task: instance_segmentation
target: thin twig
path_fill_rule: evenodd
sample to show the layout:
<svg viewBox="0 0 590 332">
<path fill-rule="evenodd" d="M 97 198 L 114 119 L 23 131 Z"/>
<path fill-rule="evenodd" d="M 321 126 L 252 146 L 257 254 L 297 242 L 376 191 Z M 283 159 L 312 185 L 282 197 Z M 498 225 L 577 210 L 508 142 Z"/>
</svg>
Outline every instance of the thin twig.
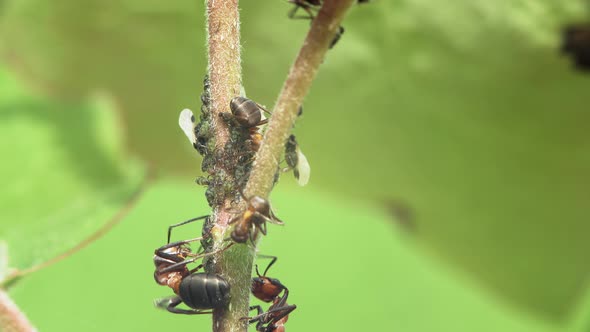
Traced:
<svg viewBox="0 0 590 332">
<path fill-rule="evenodd" d="M 261 146 L 256 156 L 255 162 L 248 182 L 245 191 L 247 197 L 255 195 L 263 197 L 268 197 L 274 182 L 274 178 L 285 143 L 297 118 L 298 110 L 309 90 L 331 42 L 338 30 L 341 22 L 350 6 L 356 1 L 353 0 L 325 0 L 319 13 L 313 22 L 311 28 L 282 88 L 276 104 Z"/>
<path fill-rule="evenodd" d="M 18 307 L 10 298 L 6 292 L 0 289 L 0 330 L 7 332 L 31 332 L 38 331 L 34 327 L 29 321 L 25 315 Z"/>
<path fill-rule="evenodd" d="M 123 219 L 136 204 L 149 184 L 150 184 L 153 178 L 153 173 L 149 169 L 147 174 L 140 185 L 131 195 L 127 200 L 122 208 L 118 210 L 116 214 L 96 231 L 73 247 L 67 250 L 59 255 L 52 258 L 37 265 L 21 270 L 15 270 L 8 275 L 5 280 L 0 281 L 0 288 L 7 289 L 18 280 L 27 275 L 38 271 L 61 261 L 86 247 L 101 237 L 108 232 Z"/>
</svg>

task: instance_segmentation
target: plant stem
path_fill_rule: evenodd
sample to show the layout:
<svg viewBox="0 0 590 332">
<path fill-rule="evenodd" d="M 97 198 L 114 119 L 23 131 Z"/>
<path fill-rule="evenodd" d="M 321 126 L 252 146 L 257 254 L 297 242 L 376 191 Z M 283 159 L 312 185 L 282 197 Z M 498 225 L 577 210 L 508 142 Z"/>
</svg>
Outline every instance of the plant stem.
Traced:
<svg viewBox="0 0 590 332">
<path fill-rule="evenodd" d="M 230 131 L 226 122 L 220 117 L 220 113 L 229 111 L 229 105 L 232 98 L 241 94 L 240 24 L 237 0 L 207 0 L 208 55 L 209 65 L 208 71 L 210 86 L 210 104 L 209 108 L 215 140 L 215 151 L 224 151 L 230 139 Z M 247 331 L 247 323 L 239 319 L 248 315 L 252 264 L 254 256 L 253 249 L 246 245 L 235 245 L 220 255 L 215 256 L 212 264 L 208 266 L 209 271 L 221 275 L 231 284 L 231 299 L 228 307 L 214 310 L 213 319 L 213 331 L 219 332 L 238 331 Z M 220 205 L 214 206 L 213 217 L 215 225 L 212 230 L 215 250 L 227 245 L 224 235 L 232 215 L 228 210 L 237 210 L 230 197 L 226 197 Z M 231 153 L 227 154 L 216 160 L 216 164 L 214 168 L 216 173 L 223 173 L 224 180 L 230 184 L 237 183 L 233 173 L 226 171 L 226 165 L 236 164 L 237 160 L 225 160 L 232 157 Z"/>
<path fill-rule="evenodd" d="M 274 178 L 285 143 L 297 118 L 298 110 L 308 92 L 333 38 L 336 34 L 347 11 L 355 1 L 351 0 L 324 0 L 324 4 L 314 21 L 302 47 L 290 71 L 281 91 L 271 117 L 262 143 L 255 160 L 245 191 L 247 197 L 255 195 L 263 197 L 268 197 L 274 182 Z"/>
<path fill-rule="evenodd" d="M 0 330 L 7 332 L 30 332 L 37 331 L 31 324 L 24 314 L 10 298 L 4 290 L 0 290 Z"/>
<path fill-rule="evenodd" d="M 341 21 L 354 0 L 325 0 L 323 6 L 315 19 L 283 87 L 252 169 L 245 191 L 246 198 L 255 195 L 267 198 L 272 188 L 280 157 L 289 134 L 297 117 L 298 109 L 307 93 L 331 42 L 339 29 Z M 208 47 L 210 95 L 210 111 L 216 151 L 226 151 L 226 146 L 230 141 L 230 131 L 226 123 L 221 120 L 220 113 L 229 112 L 229 103 L 232 98 L 241 94 L 241 72 L 238 0 L 207 0 Z M 228 307 L 214 310 L 213 319 L 213 332 L 247 331 L 247 322 L 239 319 L 248 315 L 251 274 L 254 256 L 254 250 L 251 245 L 237 244 L 222 254 L 214 256 L 213 262 L 208 262 L 206 269 L 225 278 L 231 286 L 231 299 Z M 226 197 L 221 204 L 215 204 L 213 214 L 214 225 L 211 232 L 214 240 L 213 249 L 219 249 L 227 245 L 224 234 L 232 217 L 231 210 L 238 210 L 239 206 L 232 202 L 232 197 Z M 238 183 L 227 165 L 237 164 L 236 157 L 229 153 L 217 158 L 213 169 L 216 176 L 222 176 L 228 184 Z"/>
</svg>

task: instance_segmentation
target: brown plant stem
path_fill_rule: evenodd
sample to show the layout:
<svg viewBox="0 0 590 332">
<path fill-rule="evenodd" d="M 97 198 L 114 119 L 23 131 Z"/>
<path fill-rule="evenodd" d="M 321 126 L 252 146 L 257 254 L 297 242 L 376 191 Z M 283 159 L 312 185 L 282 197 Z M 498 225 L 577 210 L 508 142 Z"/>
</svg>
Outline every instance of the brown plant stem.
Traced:
<svg viewBox="0 0 590 332">
<path fill-rule="evenodd" d="M 347 11 L 355 1 L 351 0 L 324 0 L 324 4 L 312 24 L 311 28 L 282 88 L 271 117 L 262 144 L 256 156 L 255 162 L 245 190 L 246 197 L 257 195 L 263 197 L 268 197 L 273 185 L 279 162 L 286 141 L 297 118 L 298 110 L 308 92 L 332 40 L 336 34 Z"/>
<path fill-rule="evenodd" d="M 28 332 L 37 331 L 29 321 L 24 314 L 10 298 L 5 291 L 0 289 L 0 330 L 6 332 Z"/>
<path fill-rule="evenodd" d="M 209 108 L 215 140 L 215 151 L 223 151 L 230 140 L 230 131 L 227 124 L 220 118 L 220 113 L 229 112 L 229 105 L 232 98 L 241 94 L 240 24 L 237 0 L 207 0 L 208 59 L 209 63 L 208 72 L 210 87 L 210 104 Z M 253 250 L 247 245 L 236 245 L 213 258 L 212 270 L 226 279 L 231 284 L 230 297 L 230 303 L 228 307 L 214 310 L 213 319 L 213 331 L 221 332 L 232 331 L 247 331 L 247 323 L 239 319 L 248 315 L 251 271 L 254 254 Z M 232 202 L 231 198 L 225 198 L 222 204 L 214 207 L 213 216 L 215 226 L 212 231 L 215 249 L 221 248 L 228 244 L 224 240 L 228 223 L 233 216 L 229 211 L 239 209 Z M 217 175 L 223 174 L 225 181 L 231 183 L 237 183 L 232 172 L 225 172 L 225 165 L 238 162 L 225 160 L 231 156 L 225 156 L 217 159 L 214 170 Z"/>
</svg>

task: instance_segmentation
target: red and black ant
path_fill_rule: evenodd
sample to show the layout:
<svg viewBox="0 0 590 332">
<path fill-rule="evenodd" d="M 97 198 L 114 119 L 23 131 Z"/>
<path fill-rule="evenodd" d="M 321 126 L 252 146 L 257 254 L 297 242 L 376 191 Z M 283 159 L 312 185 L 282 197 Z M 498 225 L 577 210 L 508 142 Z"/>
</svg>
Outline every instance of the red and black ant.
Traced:
<svg viewBox="0 0 590 332">
<path fill-rule="evenodd" d="M 237 223 L 236 224 L 231 234 L 232 240 L 237 243 L 245 243 L 249 238 L 253 244 L 259 232 L 265 235 L 267 234 L 266 221 L 276 224 L 282 225 L 285 223 L 277 217 L 272 210 L 269 201 L 259 196 L 253 196 L 247 199 L 248 206 L 244 211 L 229 221 L 229 224 Z M 241 193 L 242 197 L 245 199 L 243 193 Z"/>
<path fill-rule="evenodd" d="M 259 332 L 285 332 L 284 324 L 287 322 L 289 314 L 296 309 L 296 305 L 288 305 L 287 301 L 289 293 L 287 288 L 277 279 L 266 277 L 266 274 L 269 269 L 276 261 L 278 257 L 270 256 L 266 257 L 273 258 L 261 276 L 258 270 L 258 266 L 256 266 L 256 272 L 258 276 L 252 279 L 252 292 L 255 297 L 265 302 L 274 302 L 265 313 L 259 305 L 250 307 L 250 310 L 257 309 L 257 315 L 253 317 L 245 317 L 250 324 L 256 322 L 256 330 Z M 284 291 L 283 296 L 280 297 L 279 294 Z"/>
<path fill-rule="evenodd" d="M 251 291 L 254 296 L 262 301 L 266 302 L 270 302 L 274 300 L 283 290 L 286 297 L 288 295 L 288 291 L 287 287 L 282 284 L 278 279 L 266 277 L 266 275 L 271 266 L 276 262 L 278 258 L 274 256 L 266 256 L 260 255 L 258 257 L 271 258 L 271 261 L 261 276 L 258 269 L 258 265 L 255 266 L 257 277 L 253 278 L 252 279 Z"/>
<path fill-rule="evenodd" d="M 170 287 L 176 295 L 156 301 L 156 305 L 173 313 L 182 314 L 207 314 L 212 313 L 212 309 L 220 308 L 226 306 L 229 302 L 230 286 L 228 282 L 219 275 L 208 273 L 195 273 L 204 266 L 201 264 L 190 271 L 186 265 L 208 256 L 219 253 L 229 248 L 231 244 L 222 249 L 213 252 L 201 254 L 195 253 L 190 249 L 190 243 L 202 240 L 208 235 L 202 237 L 170 243 L 171 229 L 199 220 L 206 219 L 210 216 L 204 216 L 195 218 L 170 226 L 168 230 L 168 244 L 156 249 L 153 260 L 156 267 L 154 278 L 158 284 Z M 192 309 L 188 310 L 176 307 L 183 302 Z"/>
<path fill-rule="evenodd" d="M 287 322 L 289 313 L 296 309 L 296 305 L 287 305 L 287 295 L 275 298 L 272 304 L 265 313 L 260 306 L 254 306 L 250 309 L 256 309 L 258 314 L 253 317 L 247 317 L 249 323 L 257 322 L 256 329 L 259 332 L 284 332 L 285 330 L 284 324 Z"/>
</svg>

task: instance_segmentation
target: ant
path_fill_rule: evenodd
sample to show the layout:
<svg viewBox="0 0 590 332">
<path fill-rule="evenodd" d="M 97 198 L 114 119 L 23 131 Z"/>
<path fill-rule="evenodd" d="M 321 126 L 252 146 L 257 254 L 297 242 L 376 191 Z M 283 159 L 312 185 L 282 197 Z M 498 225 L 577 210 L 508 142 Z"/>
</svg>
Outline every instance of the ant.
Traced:
<svg viewBox="0 0 590 332">
<path fill-rule="evenodd" d="M 262 111 L 270 115 L 271 113 L 259 104 L 245 97 L 238 96 L 233 98 L 230 102 L 231 113 L 225 112 L 219 114 L 225 120 L 232 123 L 236 126 L 247 130 L 250 137 L 247 143 L 251 145 L 251 151 L 257 151 L 262 140 L 262 134 L 258 131 L 258 127 L 267 123 L 269 119 L 262 119 Z"/>
<path fill-rule="evenodd" d="M 170 287 L 176 295 L 155 301 L 157 306 L 177 314 L 211 314 L 213 309 L 224 307 L 229 303 L 230 285 L 225 279 L 218 275 L 209 273 L 195 273 L 203 267 L 203 263 L 190 271 L 186 265 L 208 256 L 219 253 L 229 248 L 231 244 L 222 249 L 212 252 L 203 254 L 193 253 L 188 243 L 203 240 L 206 236 L 170 243 L 171 232 L 173 228 L 199 220 L 208 219 L 210 216 L 201 216 L 170 226 L 168 230 L 168 244 L 156 249 L 153 260 L 156 267 L 154 278 L 158 284 Z M 188 310 L 176 307 L 183 302 L 192 309 Z"/>
<path fill-rule="evenodd" d="M 257 315 L 253 317 L 245 317 L 249 323 L 257 322 L 256 329 L 259 332 L 284 332 L 285 330 L 284 324 L 287 322 L 289 313 L 296 309 L 296 305 L 287 305 L 287 295 L 275 298 L 273 303 L 265 313 L 260 306 L 254 306 L 250 309 L 257 309 Z"/>
<path fill-rule="evenodd" d="M 255 266 L 256 272 L 258 277 L 252 278 L 252 282 L 251 289 L 253 295 L 262 301 L 266 302 L 270 302 L 274 300 L 283 290 L 286 298 L 289 292 L 286 286 L 283 285 L 278 279 L 266 277 L 266 274 L 272 265 L 276 262 L 278 258 L 274 256 L 267 256 L 261 255 L 258 257 L 271 258 L 271 261 L 261 276 L 258 269 L 258 265 Z"/>
<path fill-rule="evenodd" d="M 288 293 L 288 289 L 277 279 L 266 277 L 266 274 L 269 269 L 276 261 L 278 257 L 270 256 L 265 257 L 273 258 L 261 276 L 258 270 L 258 266 L 256 266 L 256 272 L 258 277 L 252 279 L 252 292 L 255 297 L 265 302 L 274 302 L 265 313 L 259 305 L 249 307 L 250 310 L 257 309 L 257 315 L 253 317 L 245 317 L 249 323 L 257 322 L 256 329 L 259 332 L 285 332 L 284 324 L 287 322 L 289 314 L 296 309 L 296 305 L 287 305 Z M 279 294 L 284 291 L 283 296 L 279 298 Z"/>
<path fill-rule="evenodd" d="M 237 223 L 231 234 L 232 240 L 237 243 L 245 243 L 249 238 L 253 244 L 259 231 L 265 236 L 267 232 L 266 221 L 277 224 L 282 225 L 285 223 L 277 217 L 272 210 L 269 201 L 259 196 L 253 196 L 248 199 L 245 198 L 243 193 L 240 191 L 243 199 L 246 200 L 248 205 L 244 212 L 241 213 L 228 222 L 228 224 Z"/>
</svg>

